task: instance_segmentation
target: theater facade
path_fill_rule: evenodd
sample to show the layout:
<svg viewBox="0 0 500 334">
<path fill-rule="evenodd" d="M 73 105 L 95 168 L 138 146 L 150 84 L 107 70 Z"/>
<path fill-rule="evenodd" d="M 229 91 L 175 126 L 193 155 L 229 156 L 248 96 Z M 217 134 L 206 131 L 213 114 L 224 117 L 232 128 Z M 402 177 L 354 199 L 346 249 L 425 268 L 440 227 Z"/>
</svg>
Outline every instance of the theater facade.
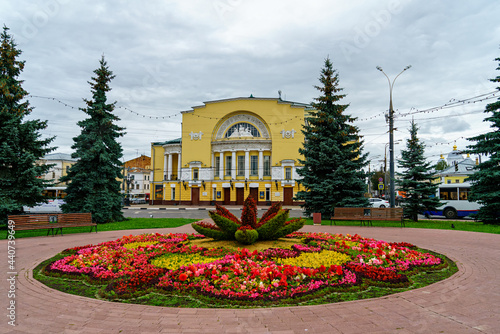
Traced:
<svg viewBox="0 0 500 334">
<path fill-rule="evenodd" d="M 269 205 L 275 202 L 281 202 L 285 205 L 298 205 L 293 199 L 297 191 L 302 190 L 296 168 L 301 167 L 299 150 L 302 146 L 304 137 L 301 131 L 307 115 L 312 108 L 307 104 L 284 101 L 279 98 L 255 98 L 251 96 L 247 98 L 234 98 L 207 102 L 182 113 L 182 138 L 161 142 L 151 143 L 152 170 L 151 174 L 151 198 L 153 204 L 178 205 L 212 205 L 216 203 L 227 205 L 241 205 L 247 196 L 251 195 L 257 200 L 259 205 Z"/>
</svg>

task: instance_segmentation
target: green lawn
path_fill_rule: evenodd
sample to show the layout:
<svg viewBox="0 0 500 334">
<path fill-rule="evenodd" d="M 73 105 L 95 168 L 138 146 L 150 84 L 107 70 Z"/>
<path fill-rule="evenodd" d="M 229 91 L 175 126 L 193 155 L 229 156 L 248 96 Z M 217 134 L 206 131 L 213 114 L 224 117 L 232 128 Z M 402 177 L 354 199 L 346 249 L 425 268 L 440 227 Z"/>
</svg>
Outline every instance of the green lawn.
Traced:
<svg viewBox="0 0 500 334">
<path fill-rule="evenodd" d="M 456 230 L 478 232 L 500 234 L 500 226 L 496 225 L 486 225 L 480 222 L 476 222 L 471 220 L 458 220 L 454 221 L 444 220 L 430 220 L 424 219 L 417 222 L 414 222 L 409 220 L 405 220 L 405 227 L 408 228 L 442 229 L 449 230 Z M 360 226 L 360 221 L 340 221 L 330 222 L 330 220 L 322 220 L 321 225 L 352 226 Z M 373 221 L 371 225 L 379 227 L 385 226 L 388 227 L 401 227 L 400 222 L 389 221 L 385 222 Z M 313 225 L 313 219 L 308 219 L 305 225 Z"/>
<path fill-rule="evenodd" d="M 193 222 L 200 219 L 174 218 L 130 218 L 125 221 L 98 225 L 98 231 L 126 230 L 139 229 L 151 229 L 168 228 L 182 226 Z M 448 221 L 438 220 L 429 220 L 425 219 L 418 222 L 406 220 L 405 223 L 406 228 L 444 229 L 500 234 L 500 226 L 494 225 L 485 225 L 479 222 L 467 220 Z M 32 230 L 30 231 L 20 231 L 16 232 L 16 239 L 20 238 L 38 236 L 45 236 L 48 230 Z M 361 224 L 356 221 L 337 221 L 332 223 L 328 220 L 323 220 L 321 225 L 344 226 L 358 226 Z M 88 233 L 91 227 L 77 227 L 75 228 L 67 228 L 63 229 L 63 234 L 82 233 Z M 400 227 L 400 222 L 381 222 L 375 221 L 371 224 L 375 227 Z M 0 238 L 6 239 L 7 234 L 7 230 L 0 230 Z M 313 219 L 306 219 L 306 225 L 313 225 Z"/>
<path fill-rule="evenodd" d="M 101 231 L 123 230 L 142 229 L 148 229 L 169 228 L 182 226 L 200 220 L 198 219 L 176 218 L 130 218 L 124 221 L 105 224 L 99 224 L 97 227 L 98 232 Z M 44 236 L 47 234 L 47 230 L 39 230 L 17 231 L 15 235 L 16 239 L 20 238 L 38 236 Z M 90 227 L 77 227 L 73 228 L 63 228 L 63 234 L 82 233 L 90 232 Z M 7 230 L 2 230 L 0 233 L 0 238 L 5 239 L 7 234 Z"/>
</svg>

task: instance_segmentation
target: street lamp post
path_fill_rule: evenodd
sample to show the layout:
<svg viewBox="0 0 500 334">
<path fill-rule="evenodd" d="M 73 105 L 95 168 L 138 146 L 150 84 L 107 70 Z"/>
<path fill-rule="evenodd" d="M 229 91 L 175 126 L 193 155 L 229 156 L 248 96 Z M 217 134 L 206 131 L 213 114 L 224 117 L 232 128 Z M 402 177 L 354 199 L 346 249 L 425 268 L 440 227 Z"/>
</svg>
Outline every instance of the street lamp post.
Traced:
<svg viewBox="0 0 500 334">
<path fill-rule="evenodd" d="M 387 200 L 387 148 L 389 144 L 390 143 L 386 143 L 385 145 L 384 162 L 384 181 L 385 197 Z M 396 145 L 402 140 L 400 139 L 395 141 L 394 140 L 393 144 Z M 394 193 L 394 188 L 391 189 L 392 193 Z M 392 184 L 392 179 L 391 177 L 390 184 Z"/>
<path fill-rule="evenodd" d="M 395 207 L 394 184 L 394 178 L 395 180 L 394 171 L 394 113 L 392 99 L 392 92 L 394 84 L 396 80 L 400 75 L 411 67 L 411 65 L 408 65 L 396 76 L 392 82 L 380 66 L 375 67 L 383 73 L 386 77 L 388 81 L 390 90 L 390 95 L 389 114 L 388 118 L 389 124 L 389 147 L 390 159 L 390 207 L 393 208 Z"/>
</svg>

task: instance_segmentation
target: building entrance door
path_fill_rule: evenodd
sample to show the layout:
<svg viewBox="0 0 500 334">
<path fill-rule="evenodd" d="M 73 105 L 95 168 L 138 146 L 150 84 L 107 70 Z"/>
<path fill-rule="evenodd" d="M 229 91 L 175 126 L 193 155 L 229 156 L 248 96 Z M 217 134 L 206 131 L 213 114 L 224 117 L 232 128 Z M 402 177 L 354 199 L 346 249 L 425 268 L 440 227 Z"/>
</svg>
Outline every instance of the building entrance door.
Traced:
<svg viewBox="0 0 500 334">
<path fill-rule="evenodd" d="M 236 188 L 236 204 L 239 205 L 243 205 L 244 201 L 244 188 Z"/>
<path fill-rule="evenodd" d="M 191 204 L 194 205 L 199 205 L 199 188 L 191 188 Z"/>
<path fill-rule="evenodd" d="M 256 202 L 256 204 L 259 200 L 258 195 L 258 188 L 250 188 L 250 195 Z"/>
<path fill-rule="evenodd" d="M 293 188 L 291 187 L 287 187 L 283 188 L 283 194 L 284 200 L 283 205 L 287 205 L 288 206 L 293 205 Z"/>
<path fill-rule="evenodd" d="M 223 201 L 224 205 L 230 205 L 230 188 L 223 188 L 224 192 L 223 197 L 224 195 Z"/>
</svg>

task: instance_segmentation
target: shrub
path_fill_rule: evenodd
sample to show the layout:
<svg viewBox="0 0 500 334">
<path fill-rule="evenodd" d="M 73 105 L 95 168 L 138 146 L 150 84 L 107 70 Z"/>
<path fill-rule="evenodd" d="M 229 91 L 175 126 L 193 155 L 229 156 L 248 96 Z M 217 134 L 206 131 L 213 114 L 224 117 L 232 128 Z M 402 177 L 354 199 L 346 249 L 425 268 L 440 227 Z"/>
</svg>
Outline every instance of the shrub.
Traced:
<svg viewBox="0 0 500 334">
<path fill-rule="evenodd" d="M 250 245 L 256 242 L 259 236 L 258 232 L 255 230 L 251 228 L 247 228 L 246 226 L 243 226 L 237 230 L 235 234 L 235 239 L 242 244 L 249 245 Z"/>
<path fill-rule="evenodd" d="M 215 225 L 204 222 L 193 223 L 192 226 L 197 232 L 205 236 L 218 240 L 236 240 L 243 244 L 252 244 L 259 240 L 274 240 L 285 236 L 298 230 L 304 226 L 304 219 L 297 219 L 287 222 L 289 211 L 281 209 L 281 203 L 273 204 L 259 222 L 257 218 L 257 210 L 256 201 L 249 195 L 245 201 L 242 213 L 241 220 L 239 220 L 225 208 L 216 204 L 216 211 L 208 211 Z"/>
</svg>

